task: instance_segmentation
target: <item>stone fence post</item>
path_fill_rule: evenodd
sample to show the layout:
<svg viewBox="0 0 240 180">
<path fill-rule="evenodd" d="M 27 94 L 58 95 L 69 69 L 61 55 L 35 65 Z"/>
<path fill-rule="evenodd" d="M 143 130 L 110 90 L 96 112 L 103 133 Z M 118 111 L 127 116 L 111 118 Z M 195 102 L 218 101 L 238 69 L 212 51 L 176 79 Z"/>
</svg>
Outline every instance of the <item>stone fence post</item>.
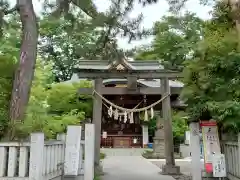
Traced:
<svg viewBox="0 0 240 180">
<path fill-rule="evenodd" d="M 238 164 L 240 164 L 240 133 L 238 133 Z M 237 170 L 239 171 L 238 174 L 240 174 L 240 169 Z"/>
<path fill-rule="evenodd" d="M 30 145 L 30 156 L 29 173 L 29 180 L 42 180 L 43 176 L 43 171 L 44 161 L 43 156 L 44 158 L 44 134 L 42 133 L 33 133 L 31 134 Z"/>
<path fill-rule="evenodd" d="M 191 160 L 192 158 L 191 165 L 191 170 L 192 180 L 201 180 L 202 178 L 202 174 L 200 154 L 200 140 L 199 127 L 199 123 L 197 122 L 191 122 L 190 125 L 190 144 Z"/>
<path fill-rule="evenodd" d="M 77 176 L 78 174 L 79 165 L 80 151 L 81 134 L 82 128 L 81 126 L 68 126 L 67 131 L 66 139 L 65 156 L 64 175 L 67 176 Z"/>
<path fill-rule="evenodd" d="M 94 163 L 95 145 L 95 125 L 93 124 L 86 124 L 85 127 L 85 148 L 84 152 L 85 156 L 84 165 L 84 180 L 93 180 L 94 178 Z"/>
</svg>

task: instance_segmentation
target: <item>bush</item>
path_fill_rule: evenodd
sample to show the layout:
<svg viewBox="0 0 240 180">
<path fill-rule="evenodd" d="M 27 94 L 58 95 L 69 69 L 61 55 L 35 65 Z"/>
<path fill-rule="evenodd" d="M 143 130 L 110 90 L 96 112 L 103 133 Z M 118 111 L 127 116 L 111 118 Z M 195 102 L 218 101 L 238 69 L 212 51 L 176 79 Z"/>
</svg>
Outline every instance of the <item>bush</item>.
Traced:
<svg viewBox="0 0 240 180">
<path fill-rule="evenodd" d="M 15 64 L 15 60 L 9 56 L 0 56 L 0 139 L 4 134 L 5 130 L 8 124 L 9 118 L 9 107 L 11 98 L 12 86 L 14 76 Z"/>
<path fill-rule="evenodd" d="M 47 101 L 49 106 L 48 109 L 48 113 L 53 114 L 59 115 L 70 112 L 74 109 L 78 112 L 84 112 L 86 117 L 91 117 L 92 115 L 92 98 L 93 97 L 84 95 L 80 96 L 78 93 L 78 89 L 81 87 L 89 87 L 91 86 L 91 82 L 87 81 L 82 81 L 79 83 L 68 83 L 70 84 L 64 83 L 54 84 L 49 91 L 49 93 Z"/>
</svg>

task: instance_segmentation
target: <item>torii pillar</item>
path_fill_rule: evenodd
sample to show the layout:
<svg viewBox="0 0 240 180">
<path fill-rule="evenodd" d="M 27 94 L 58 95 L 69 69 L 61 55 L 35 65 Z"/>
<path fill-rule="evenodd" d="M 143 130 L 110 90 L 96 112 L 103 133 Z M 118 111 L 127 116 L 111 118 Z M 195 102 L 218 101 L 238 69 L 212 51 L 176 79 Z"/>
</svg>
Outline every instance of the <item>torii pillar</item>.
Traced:
<svg viewBox="0 0 240 180">
<path fill-rule="evenodd" d="M 164 126 L 165 148 L 165 152 L 166 164 L 163 166 L 162 171 L 163 174 L 173 175 L 176 174 L 180 174 L 180 167 L 175 165 L 174 150 L 173 136 L 172 127 L 172 116 L 171 111 L 170 92 L 169 79 L 167 78 L 163 78 L 161 79 L 162 97 L 168 95 L 162 102 L 162 113 L 164 121 Z"/>
<path fill-rule="evenodd" d="M 100 151 L 101 133 L 101 127 L 102 109 L 102 98 L 100 97 L 96 94 L 94 94 L 93 105 L 93 118 L 92 122 L 95 126 L 95 152 L 94 159 L 95 167 L 95 171 L 101 174 L 102 172 L 102 168 L 100 162 Z M 99 94 L 103 93 L 101 91 L 103 84 L 103 80 L 100 78 L 98 78 L 94 80 L 94 90 L 96 90 Z"/>
</svg>

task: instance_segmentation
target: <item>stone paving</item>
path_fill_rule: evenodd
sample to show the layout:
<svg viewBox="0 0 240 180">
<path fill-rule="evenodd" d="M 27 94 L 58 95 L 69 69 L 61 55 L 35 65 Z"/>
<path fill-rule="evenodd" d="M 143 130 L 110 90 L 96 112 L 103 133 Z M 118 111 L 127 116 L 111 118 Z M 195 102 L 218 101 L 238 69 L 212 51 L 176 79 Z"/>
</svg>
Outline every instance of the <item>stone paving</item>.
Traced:
<svg viewBox="0 0 240 180">
<path fill-rule="evenodd" d="M 160 180 L 174 180 L 174 178 L 170 176 L 162 175 L 160 173 L 160 168 L 153 164 L 147 160 L 140 156 L 107 156 L 103 161 L 103 170 L 105 174 L 101 179 L 104 180 Z"/>
<path fill-rule="evenodd" d="M 182 174 L 189 175 L 191 174 L 191 160 L 190 158 L 186 158 L 184 159 L 176 159 L 175 161 L 176 165 L 180 166 L 180 170 Z M 153 163 L 155 165 L 159 167 L 160 168 L 165 164 L 165 160 L 163 159 L 159 159 L 153 160 L 149 159 L 148 161 Z M 202 169 L 204 169 L 204 167 L 203 158 L 201 161 L 202 165 Z"/>
<path fill-rule="evenodd" d="M 105 154 L 107 157 L 112 156 L 142 156 L 143 153 L 147 150 L 151 150 L 153 149 L 143 148 L 101 148 L 101 152 Z"/>
</svg>

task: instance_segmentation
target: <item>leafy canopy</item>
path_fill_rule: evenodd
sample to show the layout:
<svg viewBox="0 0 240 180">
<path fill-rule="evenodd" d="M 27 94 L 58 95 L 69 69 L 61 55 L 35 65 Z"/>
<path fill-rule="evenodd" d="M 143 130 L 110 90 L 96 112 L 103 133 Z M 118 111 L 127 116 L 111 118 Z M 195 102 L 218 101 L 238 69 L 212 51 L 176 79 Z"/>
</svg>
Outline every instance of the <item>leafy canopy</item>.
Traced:
<svg viewBox="0 0 240 180">
<path fill-rule="evenodd" d="M 240 126 L 239 122 L 240 114 L 240 60 L 240 56 L 238 48 L 239 44 L 237 37 L 236 39 L 237 31 L 233 26 L 232 19 L 229 18 L 229 8 L 223 4 L 220 3 L 215 6 L 213 19 L 207 21 L 204 30 L 204 36 L 203 40 L 199 42 L 194 59 L 186 61 L 186 66 L 184 70 L 184 77 L 183 82 L 185 84 L 182 97 L 185 98 L 188 105 L 188 110 L 191 120 L 203 119 L 205 117 L 212 118 L 218 120 L 219 124 L 227 130 L 229 129 L 238 131 Z"/>
</svg>

